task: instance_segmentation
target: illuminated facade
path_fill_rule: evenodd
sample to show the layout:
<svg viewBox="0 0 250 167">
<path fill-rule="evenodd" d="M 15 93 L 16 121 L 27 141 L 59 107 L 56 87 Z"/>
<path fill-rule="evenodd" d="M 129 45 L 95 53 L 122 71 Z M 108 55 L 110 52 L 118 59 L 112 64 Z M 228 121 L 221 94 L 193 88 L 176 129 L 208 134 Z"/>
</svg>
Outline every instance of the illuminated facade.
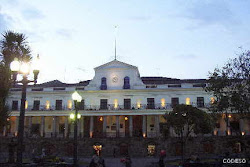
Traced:
<svg viewBox="0 0 250 167">
<path fill-rule="evenodd" d="M 76 89 L 83 99 L 80 105 L 79 113 L 81 116 L 78 126 L 79 137 L 97 138 L 100 137 L 141 137 L 148 138 L 159 137 L 163 135 L 162 130 L 166 121 L 162 116 L 167 112 L 171 111 L 173 106 L 177 104 L 183 104 L 192 105 L 204 110 L 215 100 L 211 95 L 204 91 L 203 87 L 206 86 L 206 79 L 192 79 L 184 80 L 161 77 L 141 77 L 137 67 L 115 60 L 95 68 L 95 75 L 93 79 L 75 84 L 69 84 L 63 83 L 57 80 L 27 87 L 27 100 L 25 104 L 26 111 L 25 118 L 25 132 L 26 136 L 56 137 L 73 137 L 73 123 L 69 117 L 75 108 L 71 96 Z M 16 87 L 11 89 L 8 99 L 8 104 L 11 110 L 10 124 L 4 128 L 2 135 L 7 136 L 17 135 L 19 110 L 20 109 L 21 87 Z M 232 132 L 226 130 L 226 122 L 222 119 L 218 121 L 218 125 L 213 134 L 208 135 L 220 135 L 231 134 Z M 239 122 L 239 127 L 242 135 L 249 135 L 249 121 L 244 120 Z M 170 135 L 174 136 L 176 134 L 171 129 Z M 229 123 L 234 119 L 230 114 Z M 152 150 L 153 146 L 147 149 Z"/>
</svg>

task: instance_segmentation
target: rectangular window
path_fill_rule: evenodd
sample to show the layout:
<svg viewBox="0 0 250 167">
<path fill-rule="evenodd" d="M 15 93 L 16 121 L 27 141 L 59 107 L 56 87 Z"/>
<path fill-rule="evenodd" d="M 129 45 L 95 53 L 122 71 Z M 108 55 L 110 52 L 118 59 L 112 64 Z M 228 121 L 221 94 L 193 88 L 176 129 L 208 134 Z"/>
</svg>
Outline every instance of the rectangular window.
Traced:
<svg viewBox="0 0 250 167">
<path fill-rule="evenodd" d="M 84 110 L 85 103 L 84 100 L 81 100 L 81 103 L 79 105 L 79 110 Z"/>
<path fill-rule="evenodd" d="M 62 100 L 56 100 L 56 108 L 54 109 L 58 110 L 62 110 Z"/>
<path fill-rule="evenodd" d="M 73 100 L 68 100 L 68 107 L 67 105 L 68 109 L 72 109 L 72 104 L 73 106 L 72 101 Z"/>
<path fill-rule="evenodd" d="M 12 109 L 13 111 L 17 111 L 18 109 L 18 101 L 12 101 Z"/>
<path fill-rule="evenodd" d="M 28 109 L 28 101 L 26 99 L 25 104 L 25 109 Z"/>
<path fill-rule="evenodd" d="M 76 90 L 84 90 L 84 87 L 77 87 Z"/>
<path fill-rule="evenodd" d="M 172 85 L 168 85 L 169 88 L 177 88 L 181 87 L 181 84 L 176 84 Z"/>
<path fill-rule="evenodd" d="M 204 97 L 197 97 L 197 107 L 204 107 Z"/>
<path fill-rule="evenodd" d="M 206 84 L 193 84 L 193 87 L 206 87 Z"/>
<path fill-rule="evenodd" d="M 174 107 L 179 104 L 179 98 L 175 97 L 176 98 L 172 98 L 171 101 L 172 107 Z"/>
<path fill-rule="evenodd" d="M 65 88 L 53 88 L 54 92 L 55 91 L 65 90 Z"/>
<path fill-rule="evenodd" d="M 50 109 L 50 101 L 46 101 L 45 107 L 47 111 L 48 110 Z"/>
<path fill-rule="evenodd" d="M 146 88 L 157 88 L 157 85 L 146 85 Z"/>
<path fill-rule="evenodd" d="M 34 100 L 33 105 L 33 110 L 39 110 L 40 108 L 40 100 Z"/>
<path fill-rule="evenodd" d="M 147 109 L 155 109 L 155 105 L 154 98 L 147 98 Z"/>
<path fill-rule="evenodd" d="M 191 103 L 190 98 L 186 98 L 186 105 L 190 105 Z"/>
<path fill-rule="evenodd" d="M 131 99 L 124 99 L 124 109 L 131 109 Z"/>
<path fill-rule="evenodd" d="M 105 99 L 100 99 L 100 109 L 107 109 L 107 101 L 109 100 Z"/>
<path fill-rule="evenodd" d="M 43 88 L 34 88 L 30 91 L 43 91 Z"/>
<path fill-rule="evenodd" d="M 22 91 L 22 89 L 18 88 L 11 88 L 10 91 Z"/>
</svg>

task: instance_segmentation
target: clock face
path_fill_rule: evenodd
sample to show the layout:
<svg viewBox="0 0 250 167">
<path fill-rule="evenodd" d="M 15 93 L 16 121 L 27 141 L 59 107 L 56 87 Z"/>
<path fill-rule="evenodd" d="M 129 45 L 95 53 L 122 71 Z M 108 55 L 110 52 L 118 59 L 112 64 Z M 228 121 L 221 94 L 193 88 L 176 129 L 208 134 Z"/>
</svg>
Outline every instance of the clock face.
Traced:
<svg viewBox="0 0 250 167">
<path fill-rule="evenodd" d="M 118 78 L 117 77 L 113 77 L 112 80 L 115 84 L 118 80 Z"/>
</svg>

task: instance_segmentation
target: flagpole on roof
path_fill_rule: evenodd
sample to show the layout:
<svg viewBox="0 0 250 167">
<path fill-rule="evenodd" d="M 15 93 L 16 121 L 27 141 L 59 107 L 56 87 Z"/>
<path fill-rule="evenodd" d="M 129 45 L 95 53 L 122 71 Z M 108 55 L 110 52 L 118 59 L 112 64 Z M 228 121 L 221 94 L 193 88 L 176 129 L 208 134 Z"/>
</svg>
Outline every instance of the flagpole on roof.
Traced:
<svg viewBox="0 0 250 167">
<path fill-rule="evenodd" d="M 116 24 L 115 27 L 115 60 L 117 60 L 117 53 L 116 48 L 116 44 L 117 30 L 118 26 Z"/>
</svg>

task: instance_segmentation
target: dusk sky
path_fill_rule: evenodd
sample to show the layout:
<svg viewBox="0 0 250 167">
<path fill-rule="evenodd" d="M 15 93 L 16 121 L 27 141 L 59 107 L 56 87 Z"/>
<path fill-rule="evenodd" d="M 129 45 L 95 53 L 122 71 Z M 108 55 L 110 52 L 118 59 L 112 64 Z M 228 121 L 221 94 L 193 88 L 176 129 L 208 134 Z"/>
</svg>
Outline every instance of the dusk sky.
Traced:
<svg viewBox="0 0 250 167">
<path fill-rule="evenodd" d="M 208 78 L 208 71 L 212 71 L 216 67 L 221 67 L 230 58 L 236 57 L 242 50 L 250 50 L 250 9 L 250 1 L 246 0 L 198 0 L 194 1 L 174 0 L 170 1 L 164 0 L 138 0 L 134 1 L 102 0 L 98 1 L 90 0 L 73 0 L 69 1 L 63 0 L 0 0 L 0 34 L 7 30 L 12 30 L 25 34 L 32 49 L 32 55 L 40 54 L 42 68 L 39 78 L 39 83 L 57 79 L 63 82 L 72 83 L 92 79 L 94 75 L 94 68 L 110 61 L 114 60 L 114 53 L 115 25 L 118 25 L 117 38 L 117 59 L 126 63 L 138 66 L 141 76 L 160 76 L 184 79 Z"/>
</svg>

